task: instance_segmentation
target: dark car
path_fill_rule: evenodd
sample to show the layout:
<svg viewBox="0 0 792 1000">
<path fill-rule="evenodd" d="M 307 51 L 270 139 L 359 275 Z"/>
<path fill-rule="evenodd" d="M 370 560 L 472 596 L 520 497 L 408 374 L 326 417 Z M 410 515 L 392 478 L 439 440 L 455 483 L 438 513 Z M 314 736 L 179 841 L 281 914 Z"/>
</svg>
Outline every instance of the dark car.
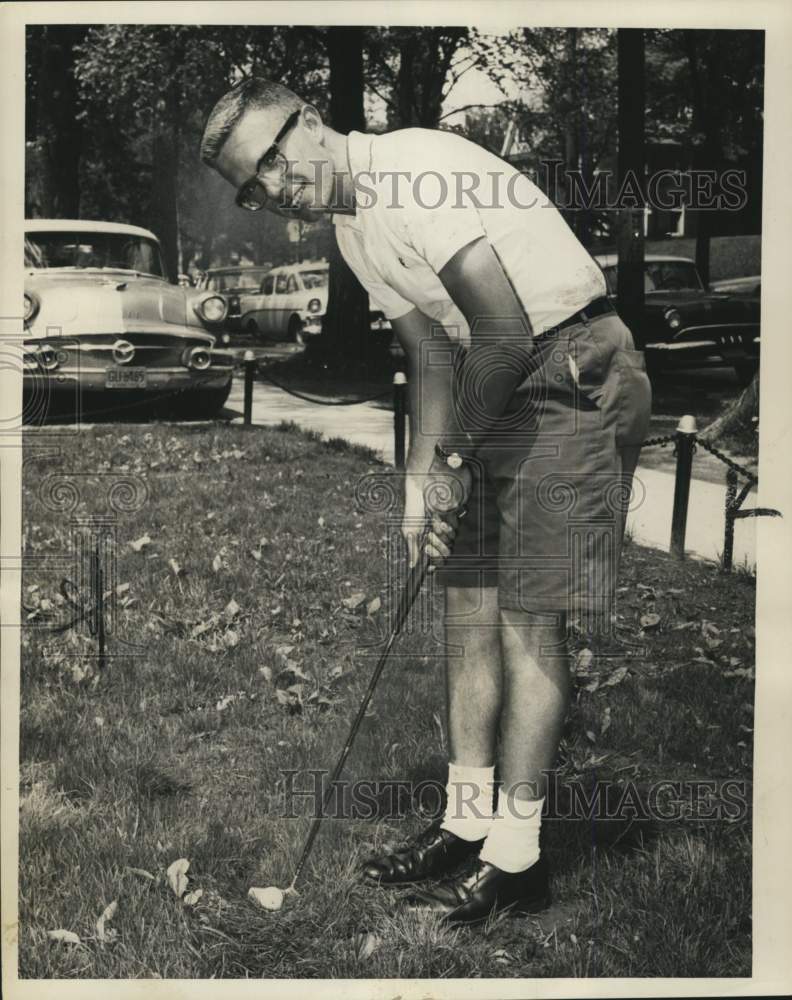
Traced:
<svg viewBox="0 0 792 1000">
<path fill-rule="evenodd" d="M 742 382 L 749 382 L 759 367 L 760 313 L 759 278 L 742 289 L 705 287 L 693 260 L 683 257 L 647 255 L 644 264 L 644 287 L 645 299 L 643 320 L 633 332 L 637 346 L 645 350 L 647 365 L 652 373 L 678 366 L 693 367 L 728 365 L 732 367 Z M 605 276 L 610 297 L 616 297 L 618 259 L 615 254 L 595 256 Z"/>
<path fill-rule="evenodd" d="M 249 298 L 258 294 L 263 278 L 271 270 L 272 264 L 259 265 L 236 265 L 209 269 L 202 275 L 198 283 L 198 288 L 222 294 L 228 304 L 228 312 L 225 326 L 231 330 L 239 330 L 243 328 L 242 317 L 249 311 L 248 302 Z"/>
</svg>

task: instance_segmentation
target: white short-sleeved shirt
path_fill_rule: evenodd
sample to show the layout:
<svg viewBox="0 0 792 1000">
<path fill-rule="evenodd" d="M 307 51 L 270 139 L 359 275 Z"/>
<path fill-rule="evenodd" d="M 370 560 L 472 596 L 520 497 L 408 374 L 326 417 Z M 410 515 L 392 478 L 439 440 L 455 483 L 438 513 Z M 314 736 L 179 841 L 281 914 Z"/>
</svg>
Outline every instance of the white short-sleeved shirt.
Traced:
<svg viewBox="0 0 792 1000">
<path fill-rule="evenodd" d="M 338 243 L 343 256 L 369 294 L 372 309 L 379 309 L 390 319 L 396 319 L 416 307 L 446 328 L 450 336 L 469 341 L 469 325 L 446 291 L 437 274 L 458 250 L 481 236 L 488 238 L 525 310 L 534 336 L 552 327 L 607 291 L 600 269 L 541 190 L 514 167 L 470 141 L 452 132 L 412 128 L 379 135 L 352 132 L 348 137 L 348 162 L 356 189 L 356 214 L 333 216 Z"/>
</svg>

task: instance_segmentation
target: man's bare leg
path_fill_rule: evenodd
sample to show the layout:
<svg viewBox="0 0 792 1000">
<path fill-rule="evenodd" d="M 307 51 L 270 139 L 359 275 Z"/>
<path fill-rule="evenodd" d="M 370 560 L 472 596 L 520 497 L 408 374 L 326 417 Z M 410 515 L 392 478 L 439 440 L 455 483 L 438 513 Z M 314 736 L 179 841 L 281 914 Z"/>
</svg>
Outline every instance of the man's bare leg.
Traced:
<svg viewBox="0 0 792 1000">
<path fill-rule="evenodd" d="M 505 872 L 516 873 L 532 869 L 540 859 L 540 839 L 541 817 L 546 789 L 546 772 L 554 766 L 569 698 L 570 680 L 564 642 L 565 620 L 553 625 L 538 625 L 535 617 L 522 612 L 502 610 L 500 636 L 504 666 L 504 680 L 500 756 L 502 784 L 498 796 L 498 806 L 481 852 L 481 859 Z"/>
<path fill-rule="evenodd" d="M 449 745 L 451 761 L 464 766 L 485 767 L 494 765 L 498 725 L 502 696 L 502 663 L 497 595 L 497 588 L 465 588 L 447 587 L 446 592 L 445 632 L 447 644 L 461 648 L 458 655 L 448 655 L 446 671 Z"/>
<path fill-rule="evenodd" d="M 501 718 L 501 776 L 504 789 L 522 799 L 542 798 L 546 791 L 545 772 L 554 766 L 567 710 L 571 683 L 565 643 L 566 624 L 564 615 L 554 625 L 537 625 L 535 616 L 523 612 L 503 609 L 500 613 L 502 625 L 500 632 L 504 666 L 503 712 Z"/>
</svg>

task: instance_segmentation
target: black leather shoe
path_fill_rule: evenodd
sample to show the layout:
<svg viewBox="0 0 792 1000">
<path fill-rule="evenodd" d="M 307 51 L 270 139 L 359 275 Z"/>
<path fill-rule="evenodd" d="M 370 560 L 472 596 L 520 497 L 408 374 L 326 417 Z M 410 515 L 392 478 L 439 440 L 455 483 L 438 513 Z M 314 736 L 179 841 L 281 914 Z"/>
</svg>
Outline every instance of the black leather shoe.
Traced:
<svg viewBox="0 0 792 1000">
<path fill-rule="evenodd" d="M 455 926 L 481 924 L 494 914 L 504 912 L 511 916 L 516 916 L 539 912 L 550 905 L 549 874 L 545 859 L 541 857 L 534 865 L 524 872 L 508 873 L 486 862 L 481 862 L 472 876 L 447 879 L 434 888 L 416 891 L 408 900 L 408 907 L 413 911 L 438 915 L 444 923 Z"/>
<path fill-rule="evenodd" d="M 364 879 L 379 885 L 403 885 L 434 877 L 448 875 L 464 861 L 477 853 L 485 840 L 467 841 L 440 827 L 442 820 L 437 820 L 399 850 L 379 858 L 370 859 L 364 863 L 362 871 Z"/>
</svg>

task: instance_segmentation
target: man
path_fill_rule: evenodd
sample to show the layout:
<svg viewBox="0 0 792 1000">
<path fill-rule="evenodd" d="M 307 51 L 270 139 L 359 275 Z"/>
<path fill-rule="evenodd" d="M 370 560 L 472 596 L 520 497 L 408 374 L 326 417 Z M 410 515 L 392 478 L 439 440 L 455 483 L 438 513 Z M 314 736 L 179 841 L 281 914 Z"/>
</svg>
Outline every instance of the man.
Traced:
<svg viewBox="0 0 792 1000">
<path fill-rule="evenodd" d="M 237 189 L 237 205 L 310 221 L 332 211 L 340 250 L 378 308 L 389 318 L 409 360 L 411 436 L 403 528 L 412 564 L 418 558 L 422 528 L 430 518 L 424 546 L 445 589 L 445 625 L 448 647 L 447 678 L 450 753 L 447 812 L 401 851 L 366 862 L 364 878 L 383 886 L 443 877 L 435 889 L 414 890 L 411 904 L 453 924 L 479 924 L 496 911 L 535 912 L 549 902 L 549 876 L 538 840 L 548 772 L 554 765 L 571 686 L 564 644 L 570 615 L 608 621 L 630 484 L 648 419 L 649 391 L 641 354 L 635 352 L 629 332 L 609 306 L 603 276 L 558 213 L 527 178 L 493 155 L 453 133 L 412 128 L 383 135 L 339 134 L 326 125 L 317 111 L 280 84 L 249 78 L 218 101 L 206 125 L 200 156 Z M 499 735 L 499 790 L 493 810 L 494 768 Z M 465 860 L 478 857 L 472 876 L 457 871 Z"/>
</svg>

